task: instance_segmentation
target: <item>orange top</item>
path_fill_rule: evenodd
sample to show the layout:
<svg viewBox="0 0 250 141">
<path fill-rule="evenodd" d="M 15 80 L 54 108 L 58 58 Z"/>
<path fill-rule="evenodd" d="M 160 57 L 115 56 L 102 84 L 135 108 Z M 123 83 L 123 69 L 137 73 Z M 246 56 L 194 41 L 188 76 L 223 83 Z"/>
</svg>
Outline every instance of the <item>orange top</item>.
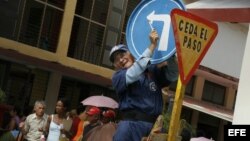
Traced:
<svg viewBox="0 0 250 141">
<path fill-rule="evenodd" d="M 78 125 L 77 132 L 75 136 L 73 137 L 72 141 L 78 141 L 79 137 L 81 137 L 82 134 L 83 136 L 83 131 L 84 127 L 83 129 L 84 125 L 84 121 L 82 120 L 81 120 Z"/>
</svg>

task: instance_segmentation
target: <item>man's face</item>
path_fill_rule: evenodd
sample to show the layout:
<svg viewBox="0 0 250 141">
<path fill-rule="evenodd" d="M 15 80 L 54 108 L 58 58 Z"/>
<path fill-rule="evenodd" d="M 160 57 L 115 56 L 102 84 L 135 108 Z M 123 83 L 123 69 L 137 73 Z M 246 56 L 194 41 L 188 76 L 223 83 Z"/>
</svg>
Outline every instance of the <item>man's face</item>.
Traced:
<svg viewBox="0 0 250 141">
<path fill-rule="evenodd" d="M 35 111 L 36 115 L 40 117 L 43 116 L 45 110 L 45 106 L 41 105 L 43 104 L 38 104 L 35 109 Z"/>
<path fill-rule="evenodd" d="M 134 62 L 134 59 L 130 52 L 126 51 L 128 52 L 121 51 L 117 51 L 119 52 L 115 52 L 114 55 L 114 63 L 113 63 L 116 70 L 122 69 L 124 68 L 128 68 L 132 66 Z"/>
<path fill-rule="evenodd" d="M 92 115 L 87 114 L 87 120 L 91 123 L 96 123 L 99 119 L 99 115 L 98 114 Z"/>
</svg>

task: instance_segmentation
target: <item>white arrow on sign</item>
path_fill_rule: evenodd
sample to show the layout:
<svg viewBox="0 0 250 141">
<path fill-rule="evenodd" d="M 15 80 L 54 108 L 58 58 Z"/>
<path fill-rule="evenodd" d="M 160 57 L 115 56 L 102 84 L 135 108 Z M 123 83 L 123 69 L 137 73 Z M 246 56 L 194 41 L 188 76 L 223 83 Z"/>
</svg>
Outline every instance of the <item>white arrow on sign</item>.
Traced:
<svg viewBox="0 0 250 141">
<path fill-rule="evenodd" d="M 159 47 L 158 50 L 161 51 L 166 51 L 168 46 L 168 37 L 170 28 L 171 20 L 170 15 L 166 14 L 160 14 L 156 15 L 155 12 L 156 11 L 151 12 L 147 17 L 147 21 L 148 20 L 152 30 L 152 25 L 154 21 L 163 21 L 164 25 L 163 23 L 163 28 L 160 39 L 159 43 Z"/>
</svg>

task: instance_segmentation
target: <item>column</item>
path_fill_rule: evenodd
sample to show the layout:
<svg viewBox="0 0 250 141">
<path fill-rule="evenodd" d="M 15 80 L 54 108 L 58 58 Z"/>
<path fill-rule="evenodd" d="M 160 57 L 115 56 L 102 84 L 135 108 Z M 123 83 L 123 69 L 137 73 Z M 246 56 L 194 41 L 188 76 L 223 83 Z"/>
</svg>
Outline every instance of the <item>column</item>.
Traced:
<svg viewBox="0 0 250 141">
<path fill-rule="evenodd" d="M 55 110 L 56 103 L 58 98 L 60 87 L 62 76 L 62 74 L 57 72 L 51 72 L 50 76 L 49 77 L 48 85 L 46 93 L 45 100 L 47 105 L 46 112 L 48 114 L 53 114 Z"/>
<path fill-rule="evenodd" d="M 249 103 L 250 95 L 249 83 L 250 81 L 250 62 L 249 64 L 250 56 L 250 30 L 249 31 L 248 29 L 248 34 L 246 43 L 245 48 L 241 70 L 237 96 L 236 97 L 236 102 L 234 111 L 233 124 L 250 124 L 250 114 L 249 110 L 250 102 Z M 250 25 L 249 23 L 249 30 L 250 29 Z"/>
</svg>

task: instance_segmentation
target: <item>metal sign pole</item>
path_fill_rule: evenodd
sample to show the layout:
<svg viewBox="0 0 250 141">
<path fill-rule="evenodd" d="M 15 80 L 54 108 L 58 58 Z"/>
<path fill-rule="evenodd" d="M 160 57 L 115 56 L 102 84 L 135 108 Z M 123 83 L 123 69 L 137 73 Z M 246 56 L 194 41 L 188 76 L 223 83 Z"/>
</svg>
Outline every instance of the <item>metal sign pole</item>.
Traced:
<svg viewBox="0 0 250 141">
<path fill-rule="evenodd" d="M 179 137 L 179 132 L 178 134 L 179 128 L 180 115 L 181 113 L 182 105 L 185 92 L 186 85 L 183 85 L 179 76 L 178 80 L 174 102 L 173 108 L 171 116 L 169 130 L 168 129 L 169 133 L 168 131 L 168 137 L 167 141 L 175 141 L 177 137 L 178 135 Z"/>
</svg>

